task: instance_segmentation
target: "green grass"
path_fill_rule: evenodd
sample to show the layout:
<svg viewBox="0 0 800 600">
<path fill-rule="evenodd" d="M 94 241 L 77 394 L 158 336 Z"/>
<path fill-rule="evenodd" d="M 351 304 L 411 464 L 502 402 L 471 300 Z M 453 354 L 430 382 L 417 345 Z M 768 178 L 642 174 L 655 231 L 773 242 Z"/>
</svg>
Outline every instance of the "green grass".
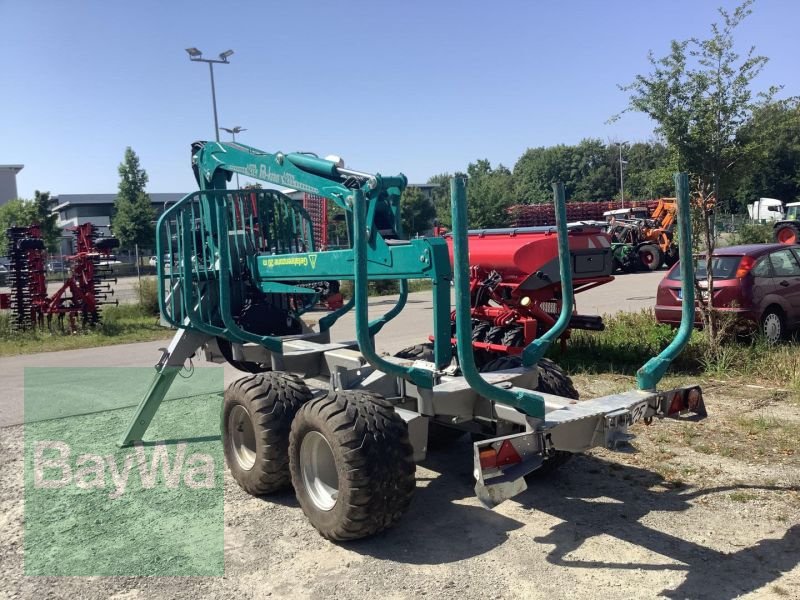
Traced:
<svg viewBox="0 0 800 600">
<path fill-rule="evenodd" d="M 10 329 L 8 312 L 0 312 L 0 356 L 10 356 L 42 352 L 79 349 L 109 345 L 165 339 L 171 337 L 173 331 L 158 324 L 158 317 L 136 305 L 106 306 L 102 312 L 102 323 L 94 329 L 72 333 L 58 331 L 38 330 L 15 332 Z"/>
<path fill-rule="evenodd" d="M 635 313 L 621 313 L 604 319 L 606 327 L 605 332 L 573 331 L 564 353 L 555 345 L 550 351 L 550 356 L 565 368 L 568 372 L 635 374 L 637 369 L 667 346 L 675 335 L 675 330 L 668 326 L 656 323 L 652 310 L 645 310 Z M 672 364 L 670 374 L 677 375 L 747 380 L 800 392 L 800 354 L 796 341 L 771 346 L 761 338 L 732 340 L 724 343 L 717 351 L 715 360 L 708 359 L 708 341 L 703 331 L 694 331 L 687 346 Z"/>
</svg>

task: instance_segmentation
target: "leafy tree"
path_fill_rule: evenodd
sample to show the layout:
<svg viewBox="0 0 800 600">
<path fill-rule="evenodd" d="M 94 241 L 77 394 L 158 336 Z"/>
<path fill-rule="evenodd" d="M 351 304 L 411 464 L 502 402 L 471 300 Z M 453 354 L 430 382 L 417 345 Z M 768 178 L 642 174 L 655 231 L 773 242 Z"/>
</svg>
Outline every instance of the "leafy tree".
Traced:
<svg viewBox="0 0 800 600">
<path fill-rule="evenodd" d="M 430 229 L 433 219 L 436 215 L 435 209 L 432 203 L 427 199 L 423 195 L 419 189 L 414 187 L 407 187 L 403 192 L 400 201 L 400 211 L 404 234 L 410 238 L 423 233 Z"/>
<path fill-rule="evenodd" d="M 0 255 L 6 255 L 8 250 L 6 231 L 9 227 L 39 225 L 43 239 L 48 250 L 55 252 L 58 248 L 58 243 L 61 233 L 56 224 L 57 215 L 51 213 L 50 206 L 50 193 L 36 190 L 34 200 L 16 199 L 8 202 L 0 208 Z"/>
<path fill-rule="evenodd" d="M 768 197 L 777 198 L 788 202 L 800 200 L 800 99 L 794 98 L 780 102 L 773 102 L 755 111 L 751 120 L 738 131 L 739 144 L 753 149 L 744 169 L 737 170 L 739 177 L 735 187 L 732 212 L 744 212 L 745 205 L 760 197 Z"/>
<path fill-rule="evenodd" d="M 450 181 L 452 176 L 448 173 L 442 173 L 433 176 L 428 179 L 427 183 L 439 186 L 432 190 L 432 198 L 436 219 L 441 226 L 451 228 L 450 186 Z"/>
<path fill-rule="evenodd" d="M 679 169 L 690 173 L 700 212 L 700 228 L 707 255 L 708 286 L 712 287 L 711 255 L 714 249 L 715 201 L 719 201 L 725 187 L 730 184 L 733 169 L 742 167 L 752 150 L 752 146 L 743 144 L 739 132 L 755 111 L 764 105 L 777 90 L 773 88 L 755 98 L 751 88 L 753 80 L 758 76 L 768 59 L 754 54 L 755 50 L 752 46 L 743 57 L 736 53 L 733 34 L 736 28 L 751 12 L 752 0 L 746 0 L 731 12 L 719 8 L 722 23 L 711 24 L 711 37 L 703 40 L 672 41 L 670 54 L 658 59 L 650 52 L 651 73 L 636 76 L 634 82 L 621 88 L 631 93 L 627 110 L 645 113 L 657 123 L 657 131 L 675 152 Z M 703 311 L 704 324 L 713 348 L 719 348 L 719 313 L 713 308 L 713 295 L 709 295 Z"/>
<path fill-rule="evenodd" d="M 564 182 L 566 200 L 589 201 L 611 199 L 617 191 L 619 178 L 615 165 L 617 162 L 612 148 L 605 145 L 599 139 L 584 139 L 576 146 L 561 145 L 528 149 L 517 162 L 514 168 L 514 190 L 517 201 L 526 204 L 552 202 L 552 182 Z"/>
<path fill-rule="evenodd" d="M 672 174 L 678 169 L 674 164 L 674 153 L 665 145 L 656 141 L 635 143 L 623 150 L 623 157 L 628 163 L 624 168 L 624 183 L 626 198 L 641 199 L 668 197 L 674 195 L 674 184 L 672 180 Z M 619 179 L 618 147 L 610 146 L 615 153 L 615 177 Z"/>
<path fill-rule="evenodd" d="M 42 236 L 49 251 L 57 251 L 61 231 L 57 224 L 57 214 L 52 213 L 50 205 L 51 203 L 49 192 L 42 192 L 36 190 L 33 202 L 35 215 L 34 216 L 34 222 L 40 225 Z"/>
<path fill-rule="evenodd" d="M 37 212 L 35 204 L 31 201 L 19 199 L 15 199 L 9 201 L 0 207 L 0 255 L 6 256 L 8 253 L 8 239 L 6 234 L 6 230 L 11 227 L 20 226 L 28 226 L 37 222 Z"/>
<path fill-rule="evenodd" d="M 120 181 L 112 221 L 112 227 L 114 234 L 120 241 L 120 246 L 131 249 L 137 244 L 142 248 L 152 248 L 155 240 L 155 232 L 154 221 L 157 215 L 152 207 L 150 198 L 144 190 L 149 179 L 144 169 L 140 168 L 139 158 L 131 148 L 127 146 L 123 161 L 119 166 Z"/>
<path fill-rule="evenodd" d="M 467 188 L 468 222 L 471 227 L 479 228 L 502 227 L 506 225 L 508 220 L 507 209 L 513 203 L 514 193 L 513 179 L 511 171 L 500 163 L 495 169 L 488 160 L 484 159 L 469 164 L 467 171 L 468 179 Z"/>
</svg>

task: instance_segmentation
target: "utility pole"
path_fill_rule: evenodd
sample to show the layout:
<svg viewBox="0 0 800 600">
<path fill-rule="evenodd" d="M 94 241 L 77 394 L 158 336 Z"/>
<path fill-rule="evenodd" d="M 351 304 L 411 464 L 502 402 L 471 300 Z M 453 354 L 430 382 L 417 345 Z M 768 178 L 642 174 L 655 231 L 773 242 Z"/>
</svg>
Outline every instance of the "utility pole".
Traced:
<svg viewBox="0 0 800 600">
<path fill-rule="evenodd" d="M 206 59 L 202 58 L 202 52 L 194 47 L 185 49 L 189 56 L 190 60 L 194 62 L 203 62 L 208 63 L 209 67 L 211 84 L 212 98 L 212 102 L 214 121 L 215 140 L 219 143 L 219 131 L 217 111 L 213 65 L 216 64 L 229 64 L 228 58 L 235 52 L 230 49 L 219 54 L 219 59 Z"/>
<path fill-rule="evenodd" d="M 629 142 L 618 142 L 617 144 L 619 148 L 619 159 L 620 181 L 621 208 L 625 208 L 624 189 L 624 165 L 628 164 L 627 161 L 624 161 L 622 155 L 622 149 L 623 145 Z"/>
<path fill-rule="evenodd" d="M 236 141 L 236 134 L 248 130 L 237 125 L 236 127 L 230 128 L 222 127 L 218 128 L 231 134 L 233 143 L 237 142 Z M 240 189 L 239 179 L 237 171 L 236 175 L 236 179 L 237 189 Z"/>
</svg>

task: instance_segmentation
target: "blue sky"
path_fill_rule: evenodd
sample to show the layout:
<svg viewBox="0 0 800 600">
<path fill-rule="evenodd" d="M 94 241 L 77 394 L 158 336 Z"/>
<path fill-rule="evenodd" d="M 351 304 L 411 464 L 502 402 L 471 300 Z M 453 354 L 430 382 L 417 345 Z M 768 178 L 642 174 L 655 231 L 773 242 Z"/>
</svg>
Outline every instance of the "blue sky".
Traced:
<svg viewBox="0 0 800 600">
<path fill-rule="evenodd" d="M 34 188 L 59 193 L 116 192 L 117 170 L 126 146 L 133 146 L 150 177 L 150 192 L 188 192 L 196 187 L 189 166 L 190 142 L 214 137 L 207 65 L 190 62 L 184 49 L 195 45 L 211 57 L 232 47 L 231 64 L 215 67 L 220 126 L 246 126 L 241 141 L 271 152 L 299 150 L 341 155 L 353 169 L 386 173 L 404 172 L 415 183 L 443 171 L 463 170 L 469 162 L 483 157 L 512 167 L 527 147 L 576 142 L 585 137 L 633 141 L 651 138 L 653 124 L 635 114 L 609 125 L 607 119 L 625 107 L 627 97 L 615 87 L 648 70 L 647 51 L 665 54 L 670 40 L 706 34 L 719 5 L 731 8 L 737 3 L 723 0 L 504 1 L 366 1 L 156 2 L 0 0 L 0 56 L 0 164 L 25 163 L 18 177 L 19 195 L 32 198 Z M 752 44 L 771 59 L 758 84 L 783 84 L 782 96 L 800 95 L 800 35 L 800 1 L 760 0 L 736 36 L 741 50 Z"/>
</svg>

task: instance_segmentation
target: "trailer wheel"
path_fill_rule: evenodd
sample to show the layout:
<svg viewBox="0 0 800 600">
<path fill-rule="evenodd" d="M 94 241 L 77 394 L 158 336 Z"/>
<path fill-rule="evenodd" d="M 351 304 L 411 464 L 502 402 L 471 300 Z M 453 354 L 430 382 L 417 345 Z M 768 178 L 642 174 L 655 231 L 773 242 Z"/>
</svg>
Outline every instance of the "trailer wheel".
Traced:
<svg viewBox="0 0 800 600">
<path fill-rule="evenodd" d="M 640 246 L 637 251 L 639 259 L 642 264 L 647 269 L 651 271 L 657 270 L 661 265 L 663 261 L 662 252 L 658 246 L 651 244 L 645 244 L 647 245 Z"/>
<path fill-rule="evenodd" d="M 543 357 L 537 365 L 539 374 L 538 383 L 534 391 L 561 396 L 578 400 L 579 395 L 570 377 L 556 363 Z M 574 454 L 569 452 L 556 450 L 539 468 L 528 475 L 526 479 L 545 477 L 559 468 L 570 460 Z M 504 356 L 486 365 L 482 371 L 487 372 L 515 368 L 522 365 L 521 357 L 516 356 Z"/>
<path fill-rule="evenodd" d="M 312 394 L 300 378 L 285 373 L 269 372 L 238 379 L 225 390 L 222 417 L 222 432 L 225 458 L 232 476 L 243 490 L 253 495 L 269 494 L 288 487 L 291 482 L 288 457 L 289 435 L 292 420 L 302 405 L 312 398 Z"/>
<path fill-rule="evenodd" d="M 361 391 L 344 390 L 331 393 L 327 396 L 305 404 L 297 414 L 292 424 L 289 446 L 289 459 L 292 482 L 301 508 L 314 527 L 326 538 L 338 541 L 358 539 L 375 534 L 395 524 L 409 508 L 415 487 L 413 453 L 405 423 L 395 412 L 392 404 L 379 395 Z"/>
</svg>

